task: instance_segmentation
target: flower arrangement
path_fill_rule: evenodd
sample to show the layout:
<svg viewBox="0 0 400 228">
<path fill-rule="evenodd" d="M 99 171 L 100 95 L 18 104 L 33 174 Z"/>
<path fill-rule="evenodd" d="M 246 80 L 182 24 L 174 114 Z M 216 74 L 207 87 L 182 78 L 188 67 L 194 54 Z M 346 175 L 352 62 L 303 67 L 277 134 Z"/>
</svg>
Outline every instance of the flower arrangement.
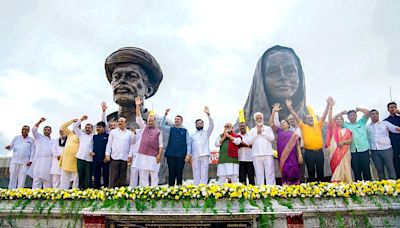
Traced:
<svg viewBox="0 0 400 228">
<path fill-rule="evenodd" d="M 5 189 L 0 189 L 0 200 L 15 200 L 19 199 L 42 200 L 98 200 L 102 201 L 109 200 L 118 200 L 122 199 L 129 200 L 144 200 L 148 201 L 168 199 L 169 200 L 196 199 L 205 200 L 210 198 L 215 199 L 225 198 L 226 199 L 242 199 L 253 200 L 267 198 L 282 198 L 286 199 L 293 198 L 319 198 L 323 197 L 328 198 L 339 197 L 346 198 L 354 196 L 358 197 L 379 195 L 392 196 L 397 196 L 400 191 L 400 179 L 398 180 L 366 181 L 349 183 L 337 183 L 321 182 L 305 183 L 297 185 L 286 185 L 282 186 L 274 185 L 262 185 L 260 186 L 246 185 L 239 183 L 232 184 L 228 183 L 221 185 L 190 185 L 170 187 L 159 186 L 153 187 L 139 187 L 133 188 L 127 187 L 123 187 L 111 189 L 110 188 L 80 190 L 76 189 L 65 190 L 57 189 L 27 189 L 23 188 L 11 190 Z"/>
</svg>

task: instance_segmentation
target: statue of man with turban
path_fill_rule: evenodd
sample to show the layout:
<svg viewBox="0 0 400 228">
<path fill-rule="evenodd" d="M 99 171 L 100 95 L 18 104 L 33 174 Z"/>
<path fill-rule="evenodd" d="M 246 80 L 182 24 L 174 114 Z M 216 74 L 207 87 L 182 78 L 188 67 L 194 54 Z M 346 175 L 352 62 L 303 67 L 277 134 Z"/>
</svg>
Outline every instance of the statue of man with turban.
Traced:
<svg viewBox="0 0 400 228">
<path fill-rule="evenodd" d="M 139 96 L 143 100 L 151 97 L 156 93 L 163 78 L 163 75 L 160 67 L 154 57 L 144 50 L 134 47 L 125 47 L 119 49 L 107 57 L 105 64 L 105 69 L 108 81 L 110 82 L 113 92 L 113 99 L 119 106 L 119 110 L 107 116 L 108 121 L 116 120 L 120 117 L 126 118 L 128 124 L 137 128 L 138 126 L 135 121 L 135 97 Z M 142 105 L 141 109 L 144 119 L 147 119 L 148 112 Z"/>
<path fill-rule="evenodd" d="M 144 100 L 151 97 L 156 93 L 163 78 L 163 74 L 159 65 L 153 56 L 146 51 L 142 49 L 134 47 L 125 47 L 119 49 L 108 56 L 105 62 L 105 69 L 108 81 L 110 82 L 113 92 L 113 99 L 119 106 L 119 110 L 107 116 L 107 121 L 109 122 L 118 120 L 119 117 L 124 117 L 128 126 L 137 128 L 138 130 L 139 126 L 136 122 L 136 108 L 135 99 L 138 95 L 141 99 L 141 104 L 140 111 L 142 114 L 142 118 L 146 121 L 149 114 L 148 110 L 144 108 Z M 161 184 L 165 183 L 168 177 L 167 166 L 163 155 L 162 157 L 159 175 L 159 183 Z M 163 132 L 164 140 L 165 143 L 168 136 L 168 132 Z M 158 126 L 161 121 L 160 117 L 155 116 L 155 118 Z M 172 121 L 168 121 L 167 124 L 172 125 Z"/>
</svg>

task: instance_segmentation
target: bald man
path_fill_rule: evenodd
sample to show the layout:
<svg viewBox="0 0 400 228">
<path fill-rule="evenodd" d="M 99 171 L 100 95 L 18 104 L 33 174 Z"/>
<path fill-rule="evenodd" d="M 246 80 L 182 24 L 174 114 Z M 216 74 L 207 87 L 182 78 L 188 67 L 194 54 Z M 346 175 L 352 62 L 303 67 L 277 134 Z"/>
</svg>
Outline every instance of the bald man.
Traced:
<svg viewBox="0 0 400 228">
<path fill-rule="evenodd" d="M 110 132 L 107 144 L 106 151 L 106 161 L 110 161 L 109 184 L 111 188 L 124 186 L 126 185 L 127 171 L 128 156 L 130 151 L 130 147 L 134 139 L 134 135 L 131 131 L 126 128 L 126 119 L 121 116 L 118 120 L 118 127 Z"/>
</svg>

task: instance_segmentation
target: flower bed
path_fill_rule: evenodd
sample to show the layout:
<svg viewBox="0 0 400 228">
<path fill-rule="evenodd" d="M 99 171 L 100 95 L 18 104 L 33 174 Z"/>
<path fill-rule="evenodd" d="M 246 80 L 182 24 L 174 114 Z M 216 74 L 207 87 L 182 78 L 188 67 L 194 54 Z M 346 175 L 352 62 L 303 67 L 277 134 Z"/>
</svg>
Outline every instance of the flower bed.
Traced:
<svg viewBox="0 0 400 228">
<path fill-rule="evenodd" d="M 52 189 L 18 189 L 12 190 L 0 189 L 0 224 L 6 224 L 23 227 L 27 224 L 37 222 L 40 226 L 48 222 L 55 226 L 61 227 L 73 224 L 82 224 L 82 215 L 93 214 L 97 215 L 132 216 L 168 216 L 191 216 L 210 215 L 227 216 L 235 214 L 257 215 L 259 224 L 270 224 L 267 226 L 281 227 L 286 224 L 286 216 L 291 213 L 303 215 L 305 226 L 325 226 L 332 223 L 340 227 L 355 226 L 359 223 L 366 226 L 387 224 L 394 225 L 400 223 L 400 197 L 396 197 L 400 191 L 400 180 L 394 180 L 372 181 L 348 183 L 311 183 L 289 186 L 256 186 L 239 184 L 210 185 L 165 187 L 164 186 L 131 188 L 125 187 L 112 189 L 104 188 L 99 190 L 89 189 L 82 191 L 75 189 L 68 190 Z"/>
<path fill-rule="evenodd" d="M 245 199 L 252 200 L 266 198 L 309 198 L 332 197 L 342 197 L 347 198 L 353 196 L 359 197 L 376 195 L 397 196 L 400 191 L 400 179 L 396 181 L 394 180 L 371 181 L 347 183 L 330 183 L 326 182 L 316 183 L 316 182 L 290 186 L 266 185 L 259 186 L 245 185 L 239 183 L 235 184 L 213 185 L 200 185 L 196 186 L 192 185 L 169 187 L 155 186 L 157 187 L 135 187 L 137 188 L 124 187 L 112 189 L 108 188 L 103 188 L 99 190 L 91 189 L 84 190 L 72 189 L 68 190 L 52 189 L 18 189 L 12 190 L 4 189 L 0 189 L 0 200 L 10 200 L 25 199 L 36 200 L 40 199 L 47 200 L 98 200 L 102 201 L 114 199 L 137 200 L 157 200 L 168 199 L 172 200 L 191 199 L 207 199 L 211 198 L 216 199 L 224 198 L 231 199 Z"/>
</svg>

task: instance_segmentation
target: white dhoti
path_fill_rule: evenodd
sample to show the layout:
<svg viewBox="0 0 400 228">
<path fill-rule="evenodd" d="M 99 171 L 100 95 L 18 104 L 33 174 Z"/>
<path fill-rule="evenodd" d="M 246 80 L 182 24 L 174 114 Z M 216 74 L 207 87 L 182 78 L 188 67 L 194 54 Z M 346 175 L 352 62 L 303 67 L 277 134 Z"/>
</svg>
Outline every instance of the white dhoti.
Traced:
<svg viewBox="0 0 400 228">
<path fill-rule="evenodd" d="M 42 188 L 51 188 L 52 186 L 51 175 L 50 173 L 51 169 L 51 165 L 48 165 L 52 163 L 52 156 L 46 156 L 48 157 L 43 157 L 35 158 L 32 163 L 32 174 L 33 176 L 32 189 Z"/>
<path fill-rule="evenodd" d="M 220 185 L 224 183 L 229 179 L 234 183 L 238 182 L 239 166 L 239 164 L 233 163 L 225 163 L 223 164 L 218 164 L 217 171 L 217 175 L 219 178 Z"/>
<path fill-rule="evenodd" d="M 209 157 L 211 156 L 200 156 L 202 157 L 193 158 L 192 161 L 192 167 L 193 173 L 194 185 L 205 184 L 207 184 L 208 180 L 209 161 Z"/>
<path fill-rule="evenodd" d="M 139 178 L 139 169 L 137 169 L 137 168 L 133 166 L 133 164 L 136 159 L 135 158 L 137 157 L 132 157 L 132 164 L 130 168 L 130 177 L 129 184 L 130 182 L 129 186 L 132 187 L 137 187 L 139 183 L 138 184 Z"/>
<path fill-rule="evenodd" d="M 25 183 L 27 172 L 27 168 L 28 168 L 26 164 L 23 164 L 11 163 L 9 169 L 10 175 L 10 179 L 8 187 L 8 189 L 24 188 L 25 187 Z"/>
<path fill-rule="evenodd" d="M 275 185 L 276 183 L 275 179 L 274 158 L 272 155 L 265 155 L 263 156 L 259 156 L 253 157 L 253 161 L 256 177 L 256 185 L 260 185 L 264 184 L 264 180 L 266 180 L 266 184 L 269 185 Z"/>
<path fill-rule="evenodd" d="M 150 175 L 151 182 L 150 186 L 157 186 L 159 181 L 158 174 L 160 166 L 160 163 L 157 163 L 156 158 L 157 157 L 142 154 L 138 153 L 134 162 L 133 163 L 133 167 L 139 170 L 139 186 L 149 186 L 149 177 Z"/>
<path fill-rule="evenodd" d="M 61 173 L 61 169 L 59 165 L 59 160 L 57 158 L 53 157 L 52 162 L 50 174 L 51 174 L 52 186 L 54 188 L 60 188 Z"/>
<path fill-rule="evenodd" d="M 62 171 L 60 183 L 60 189 L 69 189 L 71 180 L 72 178 L 73 182 L 72 188 L 78 188 L 79 184 L 79 180 L 78 177 L 77 172 L 71 172 L 63 170 Z"/>
<path fill-rule="evenodd" d="M 52 182 L 52 187 L 55 188 L 60 188 L 60 185 L 61 175 L 53 174 L 51 174 Z"/>
</svg>

